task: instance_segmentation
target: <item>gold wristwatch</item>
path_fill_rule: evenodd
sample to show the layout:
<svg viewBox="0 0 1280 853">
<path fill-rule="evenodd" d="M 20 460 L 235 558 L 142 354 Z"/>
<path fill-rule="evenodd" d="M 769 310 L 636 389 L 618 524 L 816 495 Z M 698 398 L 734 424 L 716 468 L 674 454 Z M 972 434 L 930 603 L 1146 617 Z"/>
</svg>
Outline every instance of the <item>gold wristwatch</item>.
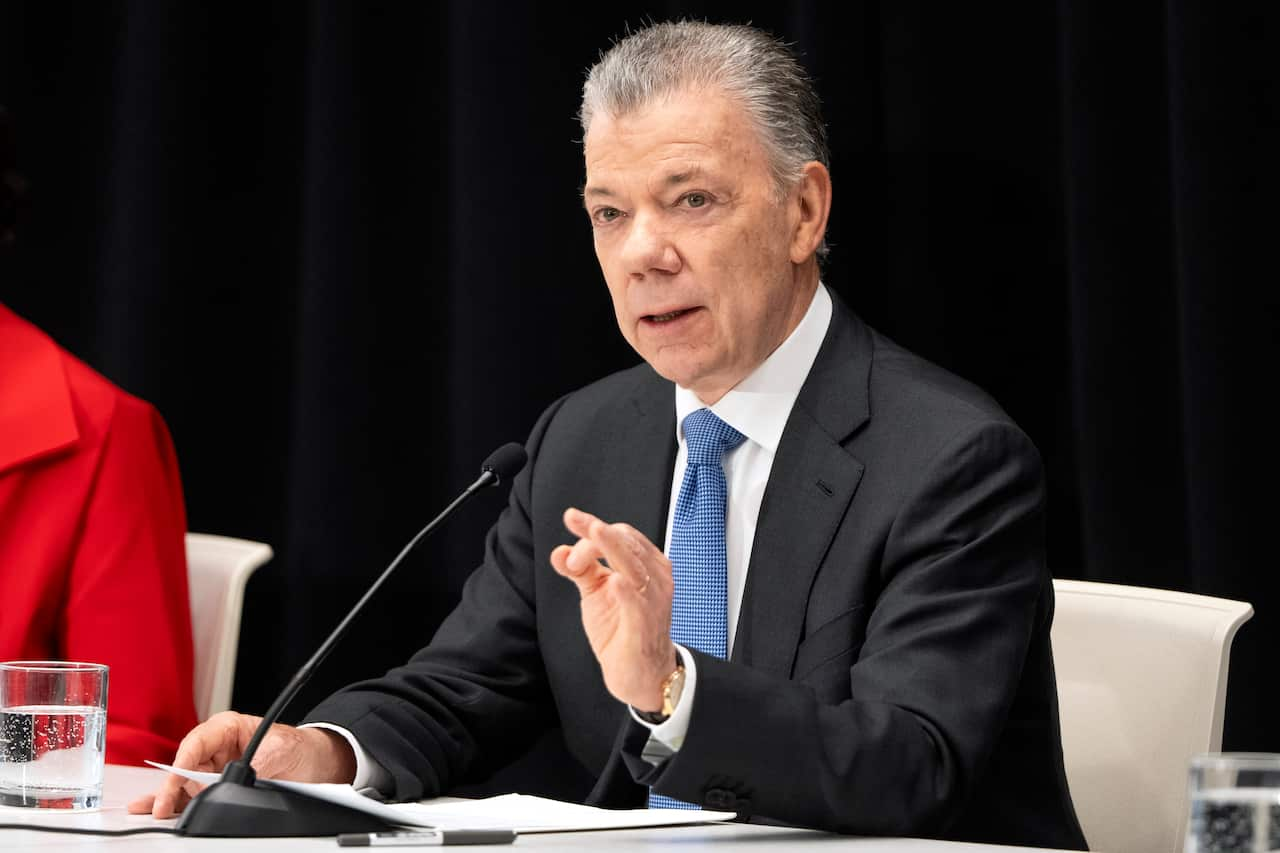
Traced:
<svg viewBox="0 0 1280 853">
<path fill-rule="evenodd" d="M 660 724 L 666 721 L 673 713 L 680 699 L 684 685 L 685 671 L 677 652 L 677 662 L 675 670 L 666 677 L 662 684 L 663 703 L 660 712 L 636 712 L 639 718 L 650 724 Z"/>
</svg>

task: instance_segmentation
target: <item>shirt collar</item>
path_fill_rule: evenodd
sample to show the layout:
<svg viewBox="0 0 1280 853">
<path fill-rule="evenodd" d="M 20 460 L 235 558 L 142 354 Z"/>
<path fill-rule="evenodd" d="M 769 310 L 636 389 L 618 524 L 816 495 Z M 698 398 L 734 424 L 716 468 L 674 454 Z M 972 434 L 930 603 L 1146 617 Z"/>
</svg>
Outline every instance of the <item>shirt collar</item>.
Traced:
<svg viewBox="0 0 1280 853">
<path fill-rule="evenodd" d="M 832 300 L 824 285 L 820 282 L 805 314 L 798 326 L 768 358 L 711 407 L 712 412 L 747 438 L 766 449 L 771 454 L 775 453 L 795 400 L 816 358 L 827 331 L 832 314 Z M 682 424 L 687 415 L 706 406 L 693 391 L 677 385 L 675 389 L 676 429 L 677 442 L 683 442 Z"/>
</svg>

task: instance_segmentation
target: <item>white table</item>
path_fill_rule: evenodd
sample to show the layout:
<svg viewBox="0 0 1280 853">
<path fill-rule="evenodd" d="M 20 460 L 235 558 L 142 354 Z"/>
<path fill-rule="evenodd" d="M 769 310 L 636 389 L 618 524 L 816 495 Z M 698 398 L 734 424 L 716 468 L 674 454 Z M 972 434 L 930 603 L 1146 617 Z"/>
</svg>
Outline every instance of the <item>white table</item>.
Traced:
<svg viewBox="0 0 1280 853">
<path fill-rule="evenodd" d="M 858 853 L 1031 853 L 1029 848 L 910 839 L 854 838 L 812 831 L 732 823 L 651 829 L 526 835 L 519 838 L 514 845 L 450 849 L 488 851 L 536 849 L 540 851 L 646 851 L 650 853 L 697 850 L 712 853 L 781 853 L 803 847 L 824 850 Z M 130 849 L 184 853 L 188 851 L 250 853 L 290 853 L 294 851 L 326 851 L 330 853 L 353 848 L 339 848 L 333 838 L 287 839 L 226 839 L 188 838 L 162 834 L 115 837 L 95 837 L 4 829 L 0 834 L 0 851 L 93 851 Z M 0 823 L 46 824 L 111 829 L 168 824 L 148 817 L 126 814 L 127 801 L 155 789 L 164 774 L 151 768 L 107 766 L 103 808 L 89 813 L 55 813 L 0 806 Z M 439 847 L 397 848 L 427 851 Z"/>
</svg>

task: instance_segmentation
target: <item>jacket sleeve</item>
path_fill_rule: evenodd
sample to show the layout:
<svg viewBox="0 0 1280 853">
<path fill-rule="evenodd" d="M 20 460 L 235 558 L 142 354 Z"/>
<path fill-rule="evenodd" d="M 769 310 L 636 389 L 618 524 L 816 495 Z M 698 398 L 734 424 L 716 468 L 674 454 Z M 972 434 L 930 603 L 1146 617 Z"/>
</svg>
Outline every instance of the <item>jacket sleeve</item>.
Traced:
<svg viewBox="0 0 1280 853">
<path fill-rule="evenodd" d="M 822 700 L 802 682 L 779 679 L 741 665 L 698 654 L 698 683 L 687 738 L 678 753 L 656 768 L 625 754 L 635 779 L 669 796 L 704 804 L 708 789 L 733 790 L 754 814 L 804 826 L 865 834 L 938 833 L 957 813 L 1001 735 L 1018 687 L 1030 639 L 1051 588 L 1044 562 L 1042 525 L 1044 490 L 1039 455 L 1024 434 L 1006 423 L 972 425 L 943 446 L 908 492 L 884 542 L 880 593 L 868 618 L 864 644 L 850 670 L 851 694 L 835 702 Z"/>
<path fill-rule="evenodd" d="M 461 601 L 445 620 L 428 646 L 403 665 L 378 678 L 359 682 L 333 694 L 306 714 L 305 722 L 326 722 L 345 727 L 394 780 L 394 790 L 382 792 L 401 802 L 438 795 L 509 760 L 557 718 L 538 644 L 534 605 L 530 492 L 540 442 L 560 402 L 541 416 L 527 445 L 530 462 L 514 480 L 506 508 L 486 537 L 484 560 L 464 585 Z"/>
<path fill-rule="evenodd" d="M 193 698 L 193 656 L 184 539 L 186 520 L 178 468 L 171 438 L 161 417 L 151 405 L 122 394 L 117 397 L 91 485 L 71 563 L 66 604 L 57 627 L 62 653 L 69 659 L 107 663 L 109 670 L 106 760 L 111 763 L 138 765 L 145 759 L 166 760 L 174 754 L 181 739 L 196 723 Z"/>
</svg>

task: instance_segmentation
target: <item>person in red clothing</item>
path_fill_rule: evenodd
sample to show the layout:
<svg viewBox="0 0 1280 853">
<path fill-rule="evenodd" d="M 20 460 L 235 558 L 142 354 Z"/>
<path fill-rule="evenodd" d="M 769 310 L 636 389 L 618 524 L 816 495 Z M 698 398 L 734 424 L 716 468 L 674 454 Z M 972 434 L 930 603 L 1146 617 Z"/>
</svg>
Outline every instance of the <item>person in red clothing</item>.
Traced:
<svg viewBox="0 0 1280 853">
<path fill-rule="evenodd" d="M 0 303 L 0 591 L 0 660 L 55 659 L 100 662 L 110 666 L 106 761 L 128 765 L 169 758 L 196 719 L 193 701 L 193 656 L 184 544 L 186 520 L 175 450 L 163 420 L 151 405 L 122 391 L 54 343 L 48 336 Z M 0 253 L 11 242 L 20 183 L 14 176 L 4 114 L 0 109 Z"/>
</svg>

